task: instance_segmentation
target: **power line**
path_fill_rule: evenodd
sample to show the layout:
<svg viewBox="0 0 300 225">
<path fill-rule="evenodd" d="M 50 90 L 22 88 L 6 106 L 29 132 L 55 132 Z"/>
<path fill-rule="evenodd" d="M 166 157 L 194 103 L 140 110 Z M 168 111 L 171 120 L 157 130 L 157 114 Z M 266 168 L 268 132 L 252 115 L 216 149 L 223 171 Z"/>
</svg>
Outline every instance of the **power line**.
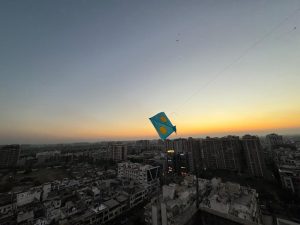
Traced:
<svg viewBox="0 0 300 225">
<path fill-rule="evenodd" d="M 237 57 L 230 63 L 221 70 L 215 74 L 212 78 L 198 89 L 183 102 L 183 103 L 176 107 L 174 111 L 169 114 L 173 115 L 188 102 L 206 88 L 226 71 L 230 69 L 231 68 L 244 57 L 253 49 L 266 39 L 275 31 L 278 29 L 287 21 L 299 11 L 300 11 L 300 7 L 299 7 L 273 27 L 260 38 L 252 43 L 248 48 L 247 48 Z"/>
</svg>

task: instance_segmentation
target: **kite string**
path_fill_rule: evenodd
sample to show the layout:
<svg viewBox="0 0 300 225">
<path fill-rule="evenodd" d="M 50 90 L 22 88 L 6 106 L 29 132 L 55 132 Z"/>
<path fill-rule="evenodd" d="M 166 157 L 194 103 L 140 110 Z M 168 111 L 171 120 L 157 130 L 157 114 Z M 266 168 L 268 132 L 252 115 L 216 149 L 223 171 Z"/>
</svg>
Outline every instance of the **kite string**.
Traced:
<svg viewBox="0 0 300 225">
<path fill-rule="evenodd" d="M 175 110 L 170 113 L 171 116 L 177 114 L 178 109 L 179 110 L 193 98 L 206 88 L 213 82 L 223 73 L 228 70 L 232 67 L 244 57 L 253 49 L 266 39 L 275 31 L 278 29 L 287 21 L 299 11 L 300 11 L 300 7 L 299 7 L 273 27 L 262 36 L 262 37 L 255 41 L 247 48 L 237 57 L 230 63 L 221 70 L 215 74 L 212 78 L 193 93 L 181 104 L 175 108 Z"/>
</svg>

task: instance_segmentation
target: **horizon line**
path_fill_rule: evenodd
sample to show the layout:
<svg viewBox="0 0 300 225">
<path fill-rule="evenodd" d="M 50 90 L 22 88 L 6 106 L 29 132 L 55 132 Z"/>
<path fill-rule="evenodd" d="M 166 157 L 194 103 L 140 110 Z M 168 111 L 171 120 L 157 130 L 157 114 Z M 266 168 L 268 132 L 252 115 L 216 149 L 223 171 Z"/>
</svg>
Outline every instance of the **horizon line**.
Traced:
<svg viewBox="0 0 300 225">
<path fill-rule="evenodd" d="M 10 143 L 1 143 L 0 146 L 8 145 L 12 145 L 16 144 L 21 145 L 60 145 L 81 144 L 94 144 L 104 142 L 127 142 L 144 140 L 155 141 L 161 140 L 160 138 L 150 137 L 140 138 L 137 137 L 133 138 L 119 138 L 121 139 L 114 138 L 110 139 L 94 140 L 91 139 L 87 140 L 70 141 L 66 140 L 61 142 L 56 142 L 54 141 L 50 143 L 51 142 L 37 143 L 18 143 L 14 142 Z M 166 140 L 173 140 L 183 138 L 181 139 L 193 138 L 198 139 L 196 138 L 204 139 L 208 137 L 213 138 L 218 138 L 230 136 L 236 136 L 241 137 L 246 135 L 250 135 L 254 136 L 263 137 L 269 134 L 275 134 L 283 136 L 300 136 L 300 133 L 294 133 L 284 134 L 273 132 L 266 132 L 263 134 L 259 134 L 251 132 L 246 132 L 242 134 L 235 134 L 231 133 L 225 134 L 218 134 L 216 133 L 213 137 L 211 134 L 203 135 L 199 135 L 195 137 L 197 135 L 186 135 L 175 137 L 169 138 Z"/>
</svg>

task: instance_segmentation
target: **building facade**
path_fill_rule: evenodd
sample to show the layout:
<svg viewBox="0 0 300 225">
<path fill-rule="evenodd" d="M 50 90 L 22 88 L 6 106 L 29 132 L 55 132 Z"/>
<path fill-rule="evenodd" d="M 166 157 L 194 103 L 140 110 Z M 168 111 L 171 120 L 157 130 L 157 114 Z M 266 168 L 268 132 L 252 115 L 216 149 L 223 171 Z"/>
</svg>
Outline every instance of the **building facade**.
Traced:
<svg viewBox="0 0 300 225">
<path fill-rule="evenodd" d="M 264 161 L 262 149 L 259 138 L 256 136 L 246 135 L 242 137 L 242 141 L 243 151 L 246 161 L 249 174 L 250 174 L 257 177 L 263 177 L 264 175 Z"/>
<path fill-rule="evenodd" d="M 260 140 L 255 136 L 246 135 L 240 139 L 238 136 L 228 136 L 220 138 L 214 137 L 215 138 L 207 137 L 204 139 L 195 139 L 191 138 L 185 139 L 166 140 L 166 149 L 167 159 L 171 172 L 180 172 L 180 168 L 187 169 L 188 172 L 195 173 L 195 167 L 199 173 L 199 171 L 208 169 L 213 170 L 217 169 L 240 172 L 247 172 L 253 176 L 262 177 L 264 174 L 264 159 Z"/>
<path fill-rule="evenodd" d="M 118 161 L 116 162 L 122 161 L 126 161 L 127 159 L 127 147 L 126 145 L 116 144 L 112 144 L 114 145 L 110 145 L 108 149 L 108 158 L 114 161 Z"/>
<path fill-rule="evenodd" d="M 124 162 L 122 163 L 118 163 L 118 177 L 121 178 L 127 178 L 132 180 L 135 181 L 140 184 L 151 192 L 155 189 L 156 189 L 159 183 L 159 177 L 160 175 L 159 166 L 143 165 L 138 163 Z"/>
<path fill-rule="evenodd" d="M 233 171 L 239 171 L 239 173 L 242 169 L 242 146 L 240 140 L 238 136 L 229 136 L 221 138 L 222 147 L 222 151 L 223 153 L 221 156 L 225 157 L 224 158 L 225 169 Z"/>
</svg>

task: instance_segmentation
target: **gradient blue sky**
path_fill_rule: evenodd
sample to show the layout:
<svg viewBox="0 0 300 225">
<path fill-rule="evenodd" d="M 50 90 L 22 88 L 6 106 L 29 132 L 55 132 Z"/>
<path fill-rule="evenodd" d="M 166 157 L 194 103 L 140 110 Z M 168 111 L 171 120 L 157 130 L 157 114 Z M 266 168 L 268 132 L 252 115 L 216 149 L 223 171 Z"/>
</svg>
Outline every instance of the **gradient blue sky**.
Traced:
<svg viewBox="0 0 300 225">
<path fill-rule="evenodd" d="M 185 1 L 181 0 L 157 1 L 140 0 L 132 1 L 90 1 L 86 0 L 78 1 L 69 0 L 61 1 L 23 1 L 0 1 L 0 143 L 51 143 L 55 142 L 110 139 L 150 138 L 156 137 L 155 131 L 147 118 L 158 112 L 165 111 L 177 126 L 179 136 L 199 135 L 219 133 L 262 132 L 276 131 L 286 133 L 300 132 L 300 11 L 295 12 L 300 6 L 299 0 L 265 0 Z M 257 41 L 260 42 L 249 51 L 244 52 Z M 239 55 L 244 55 L 240 60 L 234 61 Z M 221 75 L 214 79 L 215 74 L 221 71 Z M 223 69 L 232 64 L 231 68 Z"/>
</svg>

